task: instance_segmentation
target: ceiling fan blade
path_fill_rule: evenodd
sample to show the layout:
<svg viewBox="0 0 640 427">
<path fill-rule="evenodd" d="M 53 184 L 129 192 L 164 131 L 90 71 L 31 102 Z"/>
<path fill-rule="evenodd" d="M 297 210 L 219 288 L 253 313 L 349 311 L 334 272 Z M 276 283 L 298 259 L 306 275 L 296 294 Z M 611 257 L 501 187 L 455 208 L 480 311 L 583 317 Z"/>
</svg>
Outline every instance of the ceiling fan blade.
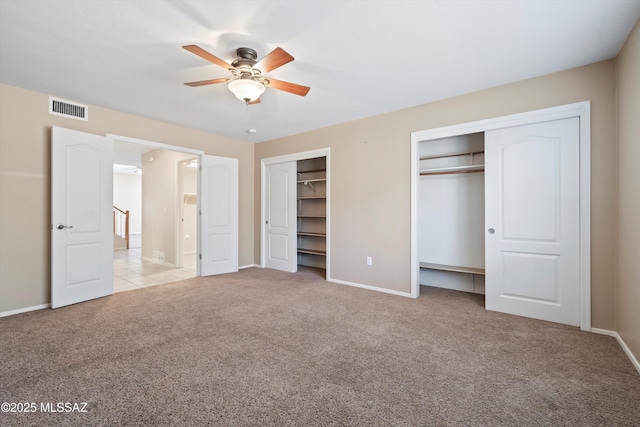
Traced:
<svg viewBox="0 0 640 427">
<path fill-rule="evenodd" d="M 193 53 L 210 62 L 223 68 L 228 70 L 230 69 L 234 69 L 234 67 L 226 62 L 217 57 L 201 48 L 195 45 L 187 45 L 182 47 L 192 53 Z"/>
<path fill-rule="evenodd" d="M 248 103 L 250 105 L 257 104 L 261 102 L 259 97 L 258 99 L 257 97 L 257 99 Z"/>
<path fill-rule="evenodd" d="M 183 83 L 186 85 L 191 87 L 195 87 L 213 84 L 222 83 L 226 82 L 230 80 L 229 78 L 218 78 L 220 79 L 215 79 L 200 81 Z"/>
<path fill-rule="evenodd" d="M 306 96 L 310 89 L 310 87 L 305 86 L 283 81 L 278 80 L 270 78 L 267 78 L 268 82 L 267 87 L 270 87 L 297 95 L 302 96 Z"/>
<path fill-rule="evenodd" d="M 254 67 L 260 70 L 264 74 L 265 74 L 273 70 L 294 60 L 294 57 L 293 57 L 281 48 L 279 46 L 275 49 L 266 56 L 259 61 Z"/>
</svg>

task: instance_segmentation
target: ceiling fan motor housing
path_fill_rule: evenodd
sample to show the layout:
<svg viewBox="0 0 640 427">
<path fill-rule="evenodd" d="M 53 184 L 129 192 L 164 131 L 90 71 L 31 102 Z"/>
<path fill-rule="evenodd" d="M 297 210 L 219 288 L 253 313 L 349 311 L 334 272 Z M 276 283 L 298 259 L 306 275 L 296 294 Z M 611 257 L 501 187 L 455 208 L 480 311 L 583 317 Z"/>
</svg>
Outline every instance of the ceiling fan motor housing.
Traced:
<svg viewBox="0 0 640 427">
<path fill-rule="evenodd" d="M 233 61 L 231 65 L 236 68 L 241 68 L 245 67 L 252 68 L 257 62 L 257 52 L 253 49 L 245 47 L 241 47 L 236 50 L 237 59 Z"/>
</svg>

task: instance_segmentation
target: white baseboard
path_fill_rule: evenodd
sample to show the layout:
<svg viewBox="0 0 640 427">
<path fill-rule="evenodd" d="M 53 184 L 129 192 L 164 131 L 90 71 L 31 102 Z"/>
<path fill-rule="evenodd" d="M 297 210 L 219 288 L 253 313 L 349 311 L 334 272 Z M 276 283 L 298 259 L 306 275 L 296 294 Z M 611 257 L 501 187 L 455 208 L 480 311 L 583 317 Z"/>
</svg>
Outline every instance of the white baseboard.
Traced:
<svg viewBox="0 0 640 427">
<path fill-rule="evenodd" d="M 174 264 L 147 257 L 141 257 L 141 259 L 147 261 L 157 264 L 172 268 L 176 268 L 176 265 Z"/>
<path fill-rule="evenodd" d="M 397 291 L 384 288 L 377 287 L 356 283 L 340 280 L 330 278 L 326 278 L 328 282 L 350 286 L 380 292 L 386 293 L 394 295 L 412 298 L 414 297 L 410 293 Z"/>
<path fill-rule="evenodd" d="M 622 338 L 617 332 L 604 329 L 595 328 L 591 328 L 591 332 L 598 334 L 610 336 L 614 337 L 622 348 L 631 361 L 636 370 L 640 373 L 640 363 L 636 357 L 631 351 L 626 344 Z"/>
<path fill-rule="evenodd" d="M 380 292 L 405 297 L 414 298 L 410 293 L 398 291 L 367 285 L 351 282 L 336 279 L 328 278 L 325 280 L 328 282 L 360 288 L 368 290 Z M 258 264 L 254 264 L 245 267 L 252 267 L 265 268 Z M 245 268 L 244 266 L 239 268 Z"/>
<path fill-rule="evenodd" d="M 0 317 L 4 317 L 22 313 L 38 310 L 49 308 L 50 308 L 50 304 L 42 304 L 44 305 L 39 305 L 35 306 L 22 308 L 20 309 L 3 312 L 0 312 Z"/>
<path fill-rule="evenodd" d="M 260 265 L 256 264 L 251 264 L 249 265 L 239 266 L 238 268 L 239 270 L 249 268 L 256 267 L 260 267 Z"/>
</svg>

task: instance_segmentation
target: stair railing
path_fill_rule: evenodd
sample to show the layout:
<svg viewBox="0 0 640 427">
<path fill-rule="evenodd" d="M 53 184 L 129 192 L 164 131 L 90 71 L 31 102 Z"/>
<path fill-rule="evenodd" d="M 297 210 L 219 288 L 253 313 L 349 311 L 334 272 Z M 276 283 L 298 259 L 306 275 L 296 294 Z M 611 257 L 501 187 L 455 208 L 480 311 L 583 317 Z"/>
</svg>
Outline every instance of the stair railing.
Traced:
<svg viewBox="0 0 640 427">
<path fill-rule="evenodd" d="M 113 205 L 113 233 L 121 237 L 125 240 L 126 245 L 126 249 L 129 249 L 129 210 L 123 210 Z"/>
</svg>

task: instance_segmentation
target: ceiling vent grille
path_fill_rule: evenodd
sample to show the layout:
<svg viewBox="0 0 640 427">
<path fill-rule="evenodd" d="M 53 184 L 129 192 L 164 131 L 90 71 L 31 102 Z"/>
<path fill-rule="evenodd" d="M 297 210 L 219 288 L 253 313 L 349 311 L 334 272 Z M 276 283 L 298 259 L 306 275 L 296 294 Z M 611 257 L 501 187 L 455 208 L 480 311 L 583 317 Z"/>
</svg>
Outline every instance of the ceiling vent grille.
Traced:
<svg viewBox="0 0 640 427">
<path fill-rule="evenodd" d="M 56 115 L 71 118 L 79 120 L 88 121 L 88 106 L 53 97 L 49 97 L 49 114 Z"/>
</svg>

